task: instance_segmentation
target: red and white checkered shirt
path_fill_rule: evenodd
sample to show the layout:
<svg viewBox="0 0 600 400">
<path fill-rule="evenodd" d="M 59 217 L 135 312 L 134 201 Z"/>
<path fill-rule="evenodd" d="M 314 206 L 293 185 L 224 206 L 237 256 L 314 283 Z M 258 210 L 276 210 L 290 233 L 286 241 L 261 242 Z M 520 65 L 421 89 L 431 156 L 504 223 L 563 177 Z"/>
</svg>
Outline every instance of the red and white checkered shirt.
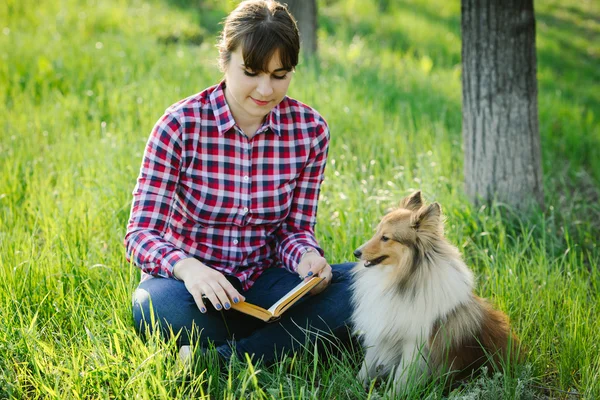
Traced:
<svg viewBox="0 0 600 400">
<path fill-rule="evenodd" d="M 125 240 L 128 260 L 133 261 L 145 274 L 173 278 L 173 268 L 178 261 L 192 257 L 225 274 L 236 276 L 246 291 L 267 267 L 284 267 L 294 273 L 302 256 L 308 249 L 316 249 L 323 254 L 314 236 L 319 190 L 323 179 L 329 143 L 329 130 L 326 122 L 316 111 L 296 100 L 286 97 L 272 109 L 254 137 L 248 139 L 236 125 L 224 95 L 224 82 L 170 106 L 154 127 L 147 143 L 139 176 L 133 194 L 133 202 Z"/>
</svg>

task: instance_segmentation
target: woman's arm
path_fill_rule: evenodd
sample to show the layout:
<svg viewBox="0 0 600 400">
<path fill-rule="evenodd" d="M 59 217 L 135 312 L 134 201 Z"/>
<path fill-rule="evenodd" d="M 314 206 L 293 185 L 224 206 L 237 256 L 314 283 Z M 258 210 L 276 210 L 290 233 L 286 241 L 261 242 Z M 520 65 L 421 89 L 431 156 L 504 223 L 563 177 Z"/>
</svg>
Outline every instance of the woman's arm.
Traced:
<svg viewBox="0 0 600 400">
<path fill-rule="evenodd" d="M 315 237 L 314 230 L 317 214 L 317 205 L 320 189 L 324 176 L 329 144 L 329 131 L 326 122 L 322 119 L 317 128 L 317 133 L 311 144 L 309 159 L 297 181 L 289 214 L 280 228 L 276 231 L 277 243 L 277 255 L 287 269 L 293 272 L 298 272 L 298 266 L 301 259 L 308 250 L 313 249 L 322 257 L 323 253 Z"/>
<path fill-rule="evenodd" d="M 207 297 L 216 309 L 229 309 L 231 302 L 243 301 L 244 297 L 235 289 L 222 273 L 207 266 L 179 249 L 163 238 L 170 215 L 172 205 L 177 188 L 182 162 L 183 147 L 181 126 L 175 116 L 166 113 L 156 124 L 147 143 L 141 169 L 133 195 L 133 202 L 125 242 L 128 258 L 148 274 L 166 278 L 173 277 L 183 281 L 195 300 L 201 312 L 206 312 L 203 295 Z"/>
<path fill-rule="evenodd" d="M 163 239 L 178 181 L 180 168 L 182 163 L 183 146 L 180 123 L 174 115 L 167 113 L 160 118 L 153 128 L 145 149 L 141 168 L 133 194 L 133 201 L 125 241 L 127 258 L 147 273 L 154 276 L 167 277 L 173 277 L 173 267 L 180 261 L 188 257 L 188 255 Z"/>
</svg>

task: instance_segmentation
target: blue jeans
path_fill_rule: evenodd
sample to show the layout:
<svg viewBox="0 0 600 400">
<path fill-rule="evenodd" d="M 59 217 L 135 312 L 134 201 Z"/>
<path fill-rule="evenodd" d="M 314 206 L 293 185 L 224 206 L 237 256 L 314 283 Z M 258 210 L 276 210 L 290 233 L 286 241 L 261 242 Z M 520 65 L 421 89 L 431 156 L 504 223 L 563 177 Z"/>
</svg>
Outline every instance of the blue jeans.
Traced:
<svg viewBox="0 0 600 400">
<path fill-rule="evenodd" d="M 182 282 L 174 279 L 153 278 L 140 283 L 133 296 L 133 316 L 138 333 L 152 332 L 151 309 L 164 337 L 169 338 L 171 334 L 179 334 L 178 345 L 189 345 L 191 339 L 198 341 L 204 349 L 212 342 L 220 355 L 227 359 L 234 354 L 243 361 L 245 352 L 270 364 L 279 355 L 296 351 L 321 337 L 321 344 L 332 341 L 342 345 L 350 340 L 349 320 L 351 315 L 350 290 L 351 276 L 349 272 L 354 263 L 332 265 L 333 275 L 330 285 L 318 295 L 306 296 L 286 311 L 278 322 L 268 323 L 231 309 L 219 311 L 210 306 L 205 314 L 200 312 L 193 298 Z M 281 268 L 270 268 L 265 271 L 248 291 L 242 291 L 238 279 L 227 277 L 248 302 L 268 308 L 300 282 L 299 276 Z"/>
</svg>

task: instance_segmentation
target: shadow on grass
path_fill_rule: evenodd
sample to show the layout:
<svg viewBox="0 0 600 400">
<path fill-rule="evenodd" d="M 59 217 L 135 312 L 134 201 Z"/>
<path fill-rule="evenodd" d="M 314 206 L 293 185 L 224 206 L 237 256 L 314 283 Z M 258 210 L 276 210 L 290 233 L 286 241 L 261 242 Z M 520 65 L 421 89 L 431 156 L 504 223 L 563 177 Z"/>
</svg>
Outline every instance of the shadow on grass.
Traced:
<svg viewBox="0 0 600 400">
<path fill-rule="evenodd" d="M 593 43 L 600 42 L 600 29 L 593 29 L 589 27 L 579 25 L 569 19 L 559 17 L 543 12 L 537 12 L 536 16 L 538 28 L 538 35 L 542 35 L 553 42 L 557 43 L 559 51 L 538 47 L 538 63 L 542 65 L 544 69 L 549 69 L 557 76 L 564 78 L 553 82 L 552 87 L 559 89 L 569 97 L 583 104 L 588 107 L 597 109 L 600 97 L 597 90 L 591 89 L 600 82 L 600 61 L 599 54 L 594 54 Z M 588 38 L 589 47 L 583 47 L 571 38 Z M 590 86 L 585 85 L 589 79 Z M 542 30 L 541 24 L 545 25 Z M 596 48 L 596 53 L 600 48 Z"/>
<path fill-rule="evenodd" d="M 222 28 L 221 23 L 223 19 L 227 14 L 223 5 L 213 1 L 209 1 L 197 0 L 193 1 L 189 0 L 164 0 L 168 6 L 178 9 L 191 16 L 196 28 L 180 29 L 177 26 L 177 21 L 172 21 L 175 29 L 158 35 L 157 42 L 167 45 L 174 44 L 182 44 L 194 46 L 202 44 L 203 42 L 216 43 L 218 35 Z"/>
<path fill-rule="evenodd" d="M 351 79 L 347 83 L 352 89 L 353 96 L 365 102 L 375 102 L 381 105 L 386 113 L 392 115 L 401 109 L 408 108 L 415 113 L 438 112 L 431 120 L 440 120 L 454 132 L 460 132 L 461 120 L 461 104 L 443 94 L 432 80 L 425 80 L 417 84 L 413 82 L 409 84 L 394 77 L 393 71 L 387 71 L 376 62 L 358 63 L 350 69 L 344 61 L 329 61 L 328 70 L 333 76 L 343 76 Z M 352 18 L 342 14 L 325 10 L 319 14 L 319 27 L 326 32 L 329 40 L 341 40 L 345 46 L 350 47 L 357 37 L 365 40 L 367 47 L 375 46 L 382 52 L 409 54 L 415 59 L 426 56 L 434 60 L 435 69 L 450 70 L 460 63 L 460 53 L 450 49 L 441 42 L 429 41 L 422 43 L 412 42 L 404 26 L 392 23 L 391 17 L 386 18 L 383 11 L 382 18 Z M 460 15 L 443 18 L 421 4 L 399 4 L 395 2 L 381 2 L 379 8 L 395 14 L 403 12 L 421 17 L 433 26 L 441 26 L 454 35 L 460 35 Z M 371 57 L 362 53 L 361 57 Z"/>
<path fill-rule="evenodd" d="M 193 16 L 195 21 L 206 33 L 211 39 L 218 35 L 222 28 L 221 23 L 227 14 L 227 10 L 225 6 L 225 2 L 210 1 L 202 0 L 163 0 L 168 5 L 181 10 Z"/>
<path fill-rule="evenodd" d="M 593 12 L 586 12 L 573 6 L 556 5 L 536 11 L 538 38 L 538 55 L 539 87 L 540 99 L 548 100 L 553 104 L 550 110 L 540 110 L 540 129 L 543 136 L 544 156 L 547 167 L 556 170 L 553 160 L 559 159 L 566 160 L 572 175 L 571 179 L 576 182 L 580 176 L 586 176 L 585 182 L 581 182 L 581 192 L 589 192 L 590 183 L 597 188 L 600 182 L 600 130 L 599 125 L 600 93 L 597 88 L 600 83 L 600 35 L 600 15 Z M 569 183 L 569 192 L 573 184 Z"/>
<path fill-rule="evenodd" d="M 355 36 L 370 38 L 381 48 L 392 51 L 409 52 L 418 57 L 426 55 L 435 60 L 435 66 L 450 68 L 460 63 L 460 52 L 452 51 L 440 41 L 428 41 L 424 43 L 416 43 L 411 41 L 405 27 L 396 23 L 382 11 L 382 18 L 360 19 L 351 19 L 344 15 L 338 15 L 330 13 L 320 13 L 319 18 L 319 27 L 327 32 L 328 36 L 341 38 L 347 44 L 351 43 Z M 447 18 L 441 16 L 421 4 L 408 4 L 398 3 L 393 5 L 388 5 L 384 8 L 390 10 L 394 8 L 393 13 L 404 13 L 417 16 L 427 21 L 429 25 L 436 27 L 443 26 L 447 32 L 460 38 L 460 14 Z"/>
</svg>

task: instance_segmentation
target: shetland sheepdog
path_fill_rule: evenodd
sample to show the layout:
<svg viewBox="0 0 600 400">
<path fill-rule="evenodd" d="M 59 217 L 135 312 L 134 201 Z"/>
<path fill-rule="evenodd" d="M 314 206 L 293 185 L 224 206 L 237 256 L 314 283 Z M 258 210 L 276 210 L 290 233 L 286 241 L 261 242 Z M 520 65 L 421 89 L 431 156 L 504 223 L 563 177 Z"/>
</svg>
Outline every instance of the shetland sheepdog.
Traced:
<svg viewBox="0 0 600 400">
<path fill-rule="evenodd" d="M 485 366 L 492 370 L 499 368 L 503 361 L 516 360 L 518 344 L 517 338 L 511 333 L 507 316 L 491 307 L 485 300 L 475 295 L 473 274 L 463 261 L 457 248 L 444 238 L 441 206 L 437 203 L 425 205 L 419 190 L 401 201 L 397 208 L 383 217 L 373 237 L 354 252 L 359 261 L 354 269 L 353 296 L 354 311 L 352 319 L 365 347 L 365 358 L 357 378 L 367 387 L 372 379 L 393 375 L 395 390 L 401 390 L 410 382 L 418 383 L 430 378 L 444 374 L 455 382 L 467 378 Z"/>
</svg>

